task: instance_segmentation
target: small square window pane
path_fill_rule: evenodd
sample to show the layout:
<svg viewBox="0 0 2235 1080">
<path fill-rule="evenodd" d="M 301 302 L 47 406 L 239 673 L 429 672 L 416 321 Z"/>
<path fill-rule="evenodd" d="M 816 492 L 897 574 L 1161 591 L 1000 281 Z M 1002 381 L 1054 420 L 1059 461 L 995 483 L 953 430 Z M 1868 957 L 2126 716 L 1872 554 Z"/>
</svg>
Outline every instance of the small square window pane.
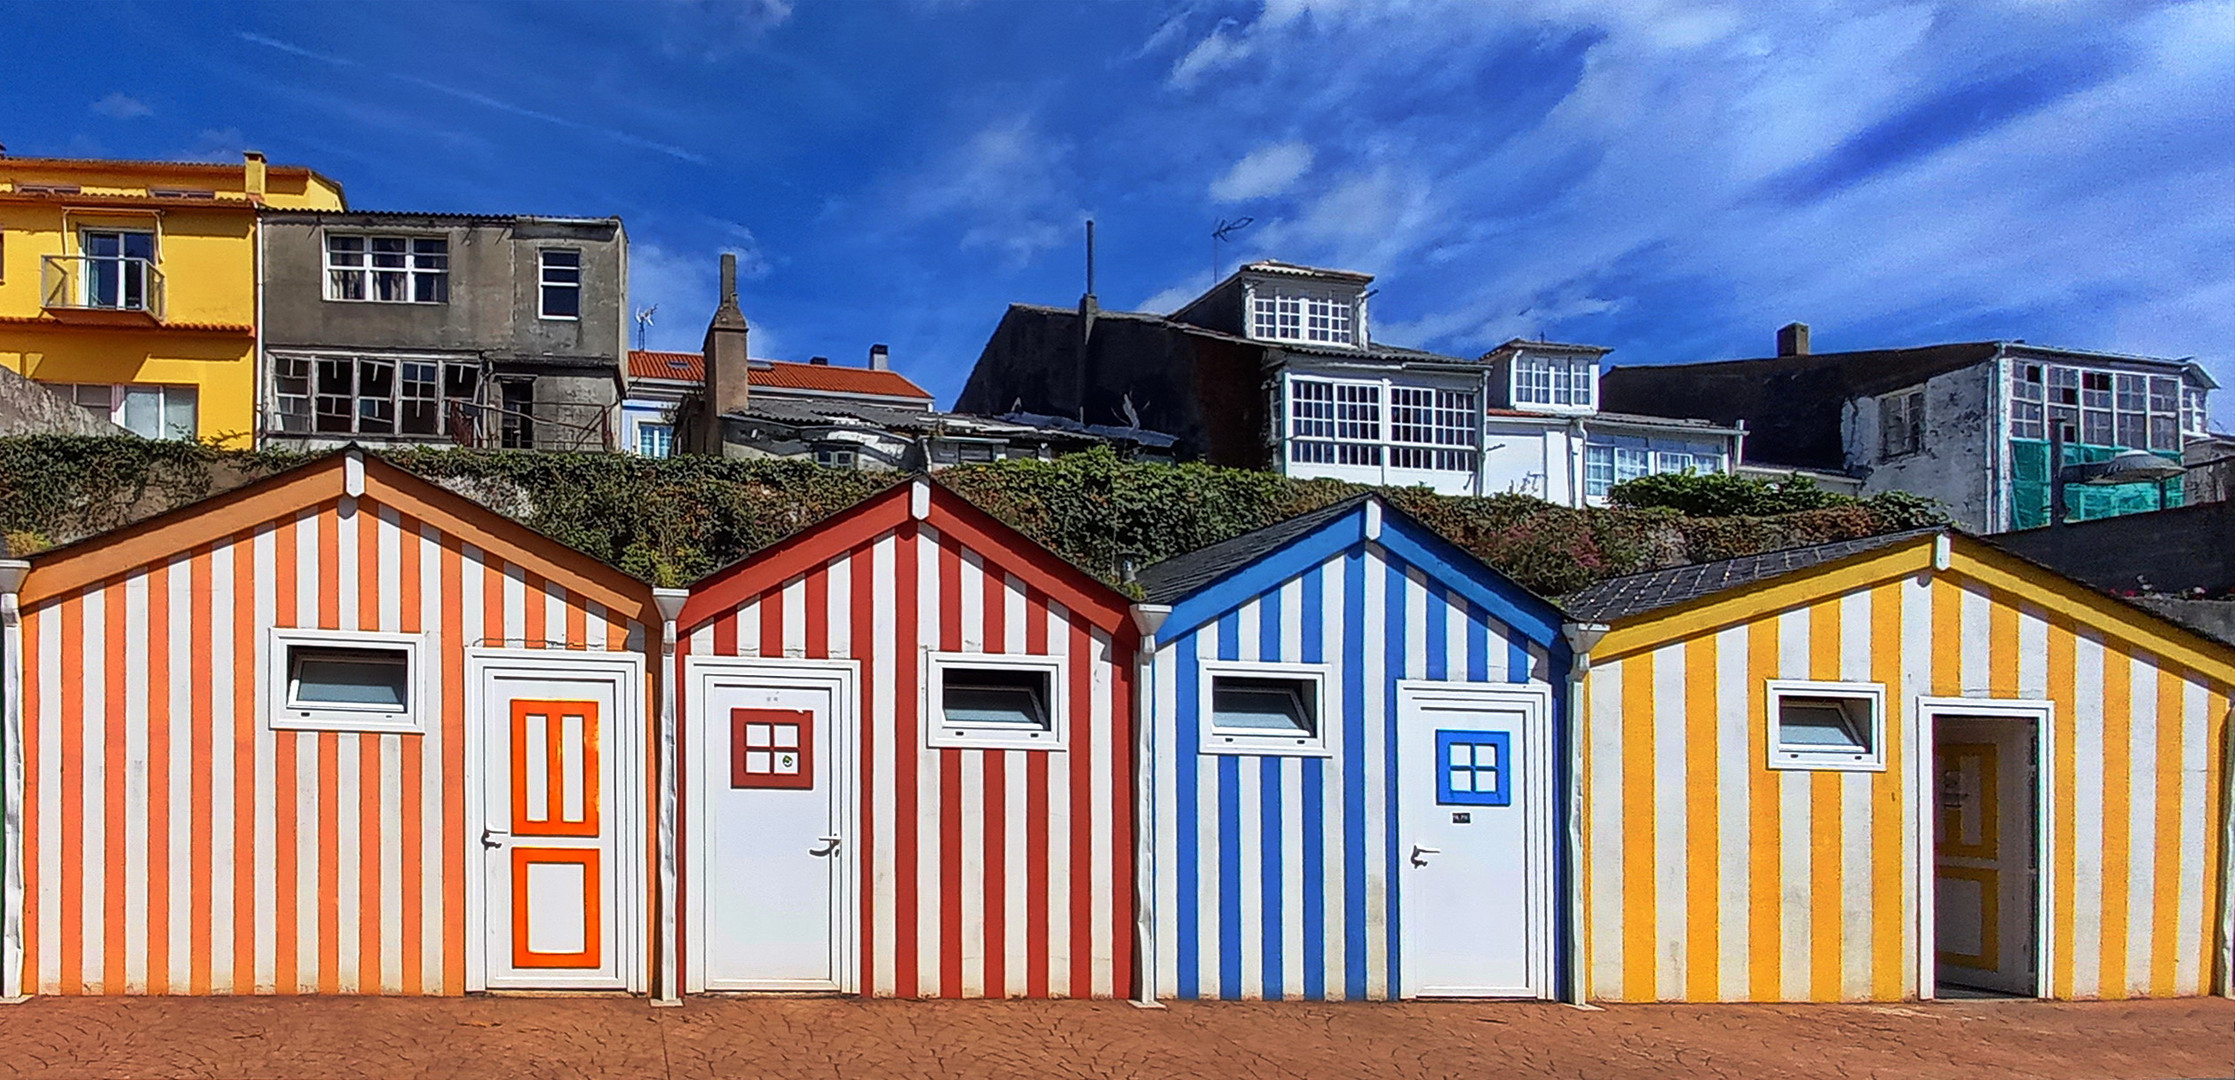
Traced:
<svg viewBox="0 0 2235 1080">
<path fill-rule="evenodd" d="M 1475 745 L 1475 764 L 1480 769 L 1494 769 L 1499 765 L 1498 758 L 1498 746 L 1493 743 L 1484 743 Z"/>
<path fill-rule="evenodd" d="M 1472 770 L 1467 768 L 1455 768 L 1451 770 L 1450 783 L 1451 789 L 1456 792 L 1471 792 L 1475 790 Z"/>
<path fill-rule="evenodd" d="M 1780 748 L 1795 752 L 1872 753 L 1868 699 L 1794 695 L 1782 697 L 1780 704 Z"/>
<path fill-rule="evenodd" d="M 773 726 L 773 745 L 780 748 L 796 748 L 799 744 L 799 727 L 794 724 L 780 724 Z"/>
<path fill-rule="evenodd" d="M 292 692 L 296 703 L 375 707 L 401 711 L 408 706 L 408 661 L 403 650 L 374 650 L 311 646 L 289 647 Z"/>
<path fill-rule="evenodd" d="M 1050 715 L 1046 706 L 1050 682 L 1047 672 L 1016 669 L 988 668 L 947 668 L 943 675 L 942 706 L 946 722 L 951 725 L 1050 729 Z"/>
<path fill-rule="evenodd" d="M 775 771 L 780 774 L 796 775 L 799 771 L 799 757 L 796 752 L 779 751 L 775 755 Z"/>
<path fill-rule="evenodd" d="M 164 437 L 162 421 L 162 393 L 159 387 L 126 386 L 121 388 L 123 395 L 123 410 L 122 426 L 143 438 L 156 439 Z"/>
<path fill-rule="evenodd" d="M 746 745 L 753 747 L 765 747 L 771 745 L 771 725 L 765 724 L 748 724 L 746 728 Z"/>
<path fill-rule="evenodd" d="M 1309 736 L 1316 733 L 1315 694 L 1309 679 L 1218 676 L 1213 679 L 1212 699 L 1213 727 Z"/>
<path fill-rule="evenodd" d="M 771 754 L 764 750 L 749 751 L 746 755 L 746 771 L 754 773 L 769 773 L 773 771 Z"/>
<path fill-rule="evenodd" d="M 1473 748 L 1471 744 L 1463 743 L 1454 743 L 1450 748 L 1449 754 L 1450 760 L 1449 764 L 1455 767 L 1471 767 L 1474 761 Z"/>
</svg>

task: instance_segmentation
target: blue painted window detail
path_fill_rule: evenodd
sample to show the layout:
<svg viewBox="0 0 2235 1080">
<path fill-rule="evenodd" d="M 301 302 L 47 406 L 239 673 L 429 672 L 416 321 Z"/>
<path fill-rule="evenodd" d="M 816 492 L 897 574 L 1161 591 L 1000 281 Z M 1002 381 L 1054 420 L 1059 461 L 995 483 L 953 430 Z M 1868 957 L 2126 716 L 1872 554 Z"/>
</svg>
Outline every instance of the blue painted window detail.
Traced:
<svg viewBox="0 0 2235 1080">
<path fill-rule="evenodd" d="M 1436 741 L 1438 804 L 1450 805 L 1508 806 L 1511 802 L 1511 783 L 1510 732 L 1437 730 Z"/>
</svg>

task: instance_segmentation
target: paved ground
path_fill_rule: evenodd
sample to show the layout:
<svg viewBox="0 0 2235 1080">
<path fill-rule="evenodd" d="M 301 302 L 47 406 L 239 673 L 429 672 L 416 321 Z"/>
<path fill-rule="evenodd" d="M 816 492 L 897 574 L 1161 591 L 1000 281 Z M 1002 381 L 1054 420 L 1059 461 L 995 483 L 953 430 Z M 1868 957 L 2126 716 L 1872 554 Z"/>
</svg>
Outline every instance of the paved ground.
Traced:
<svg viewBox="0 0 2235 1080">
<path fill-rule="evenodd" d="M 1999 1002 L 1888 1006 L 1618 1006 L 1597 1012 L 1534 1004 L 1411 1004 L 1395 1005 L 1215 1004 L 1142 1011 L 1119 1003 L 864 1002 L 845 1000 L 698 1000 L 678 1009 L 655 1009 L 631 999 L 42 999 L 0 1008 L 0 1076 L 55 1077 L 600 1077 L 874 1077 L 880 1080 L 963 1077 L 1135 1077 L 1252 1080 L 1262 1077 L 1880 1077 L 1920 1080 L 1997 1077 L 2100 1078 L 2235 1077 L 2235 1002 L 2224 1000 L 2070 1004 Z"/>
</svg>

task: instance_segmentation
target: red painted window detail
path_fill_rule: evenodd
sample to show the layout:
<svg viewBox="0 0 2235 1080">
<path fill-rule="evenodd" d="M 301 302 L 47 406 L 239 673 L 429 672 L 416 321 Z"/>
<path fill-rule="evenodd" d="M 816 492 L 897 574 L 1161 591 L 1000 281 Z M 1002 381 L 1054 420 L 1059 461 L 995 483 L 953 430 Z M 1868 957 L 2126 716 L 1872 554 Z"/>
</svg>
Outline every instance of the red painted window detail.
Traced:
<svg viewBox="0 0 2235 1080">
<path fill-rule="evenodd" d="M 812 749 L 813 714 L 805 711 L 737 708 L 732 710 L 731 753 L 731 778 L 733 788 L 813 789 L 814 785 Z"/>
</svg>

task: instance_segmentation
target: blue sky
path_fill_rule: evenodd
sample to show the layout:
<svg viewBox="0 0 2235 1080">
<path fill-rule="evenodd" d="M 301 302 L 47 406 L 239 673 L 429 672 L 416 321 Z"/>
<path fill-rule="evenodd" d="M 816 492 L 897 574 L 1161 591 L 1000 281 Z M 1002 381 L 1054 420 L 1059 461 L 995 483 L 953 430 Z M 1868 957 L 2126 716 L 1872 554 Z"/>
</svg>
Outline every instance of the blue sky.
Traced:
<svg viewBox="0 0 2235 1080">
<path fill-rule="evenodd" d="M 1760 356 L 1783 321 L 1808 320 L 1822 350 L 1993 338 L 2198 358 L 2230 387 L 2235 380 L 2235 3 L 1980 2 L 1824 5 L 1676 0 L 1260 0 L 1060 4 L 960 0 L 644 2 L 612 5 L 310 4 L 259 6 L 0 4 L 0 57 L 17 76 L 0 102 L 0 139 L 14 155 L 234 158 L 246 146 L 338 178 L 358 208 L 622 215 L 633 239 L 634 305 L 659 305 L 652 345 L 694 350 L 713 304 L 717 253 L 739 253 L 756 356 L 860 362 L 872 341 L 891 344 L 895 365 L 950 401 L 1008 301 L 1072 304 L 1083 286 L 1080 222 L 1098 220 L 1103 305 L 1169 310 L 1210 281 L 1214 222 L 1249 216 L 1223 258 L 1273 257 L 1377 273 L 1376 339 L 1470 355 L 1517 334 L 1612 345 L 1616 364 Z M 2235 417 L 2235 389 L 2214 410 Z"/>
</svg>

